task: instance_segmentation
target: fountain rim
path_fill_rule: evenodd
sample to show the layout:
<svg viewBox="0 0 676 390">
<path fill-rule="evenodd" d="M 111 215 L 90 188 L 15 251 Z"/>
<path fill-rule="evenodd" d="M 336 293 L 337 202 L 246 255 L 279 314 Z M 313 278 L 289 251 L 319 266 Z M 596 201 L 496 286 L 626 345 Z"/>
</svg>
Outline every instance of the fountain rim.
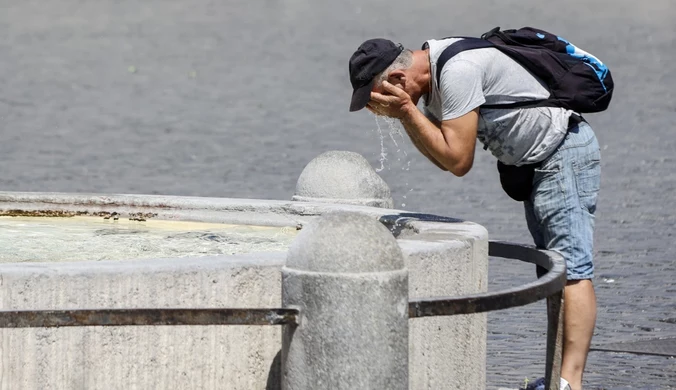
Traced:
<svg viewBox="0 0 676 390">
<path fill-rule="evenodd" d="M 293 227 L 300 229 L 308 222 L 326 213 L 340 211 L 357 212 L 378 219 L 392 231 L 396 238 L 413 236 L 431 230 L 440 233 L 444 231 L 457 234 L 456 229 L 476 237 L 488 238 L 484 227 L 472 222 L 429 214 L 416 213 L 406 210 L 390 209 L 359 205 L 324 202 L 310 202 L 290 200 L 204 197 L 165 195 L 73 193 L 51 192 L 16 192 L 0 191 L 0 216 L 52 216 L 56 217 L 85 216 L 109 216 L 116 212 L 122 218 L 155 219 L 171 221 L 185 221 L 283 227 Z"/>
</svg>

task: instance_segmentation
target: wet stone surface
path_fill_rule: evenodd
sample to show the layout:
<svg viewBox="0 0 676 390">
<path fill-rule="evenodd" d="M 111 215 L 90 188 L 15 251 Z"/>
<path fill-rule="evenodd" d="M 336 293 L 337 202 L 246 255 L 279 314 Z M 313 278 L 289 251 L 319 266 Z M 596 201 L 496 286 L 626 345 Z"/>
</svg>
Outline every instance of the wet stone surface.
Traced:
<svg viewBox="0 0 676 390">
<path fill-rule="evenodd" d="M 192 257 L 224 254 L 228 255 L 269 251 L 285 251 L 296 235 L 296 229 L 286 228 L 173 221 L 147 220 L 134 217 L 119 219 L 74 216 L 65 218 L 51 217 L 0 217 L 0 263 L 93 261 L 106 260 L 122 260 L 133 261 L 138 259 Z"/>
<path fill-rule="evenodd" d="M 0 190 L 159 194 L 290 199 L 303 166 L 326 150 L 350 150 L 364 155 L 374 167 L 380 167 L 380 139 L 374 117 L 366 112 L 348 114 L 350 90 L 346 61 L 359 44 L 368 38 L 384 36 L 416 49 L 427 38 L 455 35 L 478 35 L 494 27 L 538 26 L 557 33 L 607 62 L 618 85 L 609 111 L 587 116 L 598 136 L 602 151 L 602 187 L 597 210 L 596 281 L 599 309 L 594 344 L 676 336 L 676 277 L 674 234 L 676 223 L 676 73 L 676 4 L 671 0 L 636 2 L 626 0 L 572 1 L 545 4 L 534 0 L 481 3 L 470 1 L 422 1 L 263 2 L 158 1 L 131 2 L 58 0 L 50 2 L 4 2 L 0 14 Z M 478 146 L 473 170 L 461 179 L 440 171 L 421 157 L 407 140 L 385 136 L 387 156 L 381 175 L 391 188 L 396 208 L 471 220 L 486 226 L 491 238 L 530 243 L 521 206 L 505 196 L 499 186 L 494 158 Z M 543 373 L 545 330 L 544 303 L 489 314 L 488 387 L 514 387 Z M 667 389 L 676 387 L 676 359 L 592 351 L 588 360 L 587 388 L 628 389 Z M 498 259 L 490 262 L 490 290 L 523 284 L 535 277 L 533 268 Z"/>
</svg>

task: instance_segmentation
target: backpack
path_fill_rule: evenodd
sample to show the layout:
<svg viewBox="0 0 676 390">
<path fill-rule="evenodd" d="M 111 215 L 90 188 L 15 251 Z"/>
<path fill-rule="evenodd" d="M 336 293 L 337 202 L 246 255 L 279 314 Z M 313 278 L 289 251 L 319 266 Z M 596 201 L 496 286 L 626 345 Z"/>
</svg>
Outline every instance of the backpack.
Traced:
<svg viewBox="0 0 676 390">
<path fill-rule="evenodd" d="M 610 71 L 602 62 L 592 55 L 578 48 L 566 40 L 552 33 L 530 27 L 502 31 L 497 27 L 477 38 L 463 37 L 464 39 L 452 44 L 443 51 L 437 61 L 436 81 L 438 86 L 442 68 L 447 61 L 462 51 L 491 47 L 495 48 L 507 55 L 540 79 L 548 86 L 551 95 L 546 99 L 525 101 L 505 104 L 482 105 L 481 108 L 520 108 L 543 107 L 561 107 L 580 113 L 592 113 L 607 110 L 611 99 L 614 85 Z"/>
</svg>

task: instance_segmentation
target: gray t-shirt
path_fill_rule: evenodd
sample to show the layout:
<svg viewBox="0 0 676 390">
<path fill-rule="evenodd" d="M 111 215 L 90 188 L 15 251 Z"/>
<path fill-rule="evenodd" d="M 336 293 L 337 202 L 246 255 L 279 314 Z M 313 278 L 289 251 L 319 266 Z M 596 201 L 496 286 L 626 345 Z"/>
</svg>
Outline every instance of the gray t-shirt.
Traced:
<svg viewBox="0 0 676 390">
<path fill-rule="evenodd" d="M 483 104 L 498 104 L 545 98 L 549 97 L 549 92 L 542 82 L 505 54 L 494 48 L 487 48 L 464 51 L 451 58 L 445 65 L 440 76 L 440 86 L 435 80 L 437 60 L 444 49 L 459 39 L 452 38 L 441 40 L 428 40 L 432 80 L 431 90 L 424 102 L 425 114 L 440 121 L 454 119 L 464 115 Z M 478 130 L 478 139 L 503 163 L 511 165 L 519 165 L 541 161 L 550 155 L 563 139 L 567 131 L 569 118 L 572 112 L 563 108 L 547 107 L 521 109 L 481 109 Z"/>
</svg>

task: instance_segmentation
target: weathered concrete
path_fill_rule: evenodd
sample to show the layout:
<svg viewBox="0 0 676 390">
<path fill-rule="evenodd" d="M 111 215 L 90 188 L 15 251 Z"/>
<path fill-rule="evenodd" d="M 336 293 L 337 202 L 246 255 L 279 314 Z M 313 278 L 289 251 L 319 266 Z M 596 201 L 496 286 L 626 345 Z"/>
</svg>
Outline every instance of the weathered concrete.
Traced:
<svg viewBox="0 0 676 390">
<path fill-rule="evenodd" d="M 279 389 L 277 374 L 279 361 L 273 359 L 281 347 L 281 332 L 277 327 L 213 327 L 72 328 L 37 330 L 2 330 L 1 388 L 108 389 L 150 388 L 156 385 L 167 389 L 177 388 Z M 435 216 L 362 206 L 307 202 L 135 195 L 110 195 L 22 193 L 0 193 L 0 214 L 9 210 L 53 210 L 84 213 L 117 212 L 124 218 L 133 213 L 148 213 L 159 219 L 302 227 L 301 233 L 319 216 L 336 211 L 352 211 L 382 222 L 395 233 L 409 272 L 410 297 L 455 296 L 486 291 L 487 231 L 474 223 Z M 34 309 L 132 307 L 281 307 L 281 268 L 285 261 L 285 252 L 276 253 L 187 259 L 158 259 L 129 262 L 82 262 L 75 264 L 0 264 L 0 302 L 5 309 Z M 415 319 L 409 322 L 409 381 L 411 389 L 443 388 L 483 388 L 485 364 L 485 314 Z"/>
<path fill-rule="evenodd" d="M 301 319 L 299 327 L 287 326 L 283 332 L 282 366 L 283 390 L 296 390 L 322 388 L 341 389 L 408 389 L 408 276 L 403 255 L 394 237 L 381 223 L 365 215 L 350 213 L 333 213 L 321 217 L 298 236 L 289 249 L 286 265 L 282 270 L 282 297 L 284 307 L 292 307 L 301 309 Z"/>
<path fill-rule="evenodd" d="M 348 204 L 356 204 L 376 207 L 393 208 L 393 202 L 389 188 L 385 182 L 373 169 L 369 163 L 364 157 L 357 153 L 346 151 L 328 151 L 311 160 L 304 169 L 298 179 L 295 193 L 292 199 L 296 201 L 309 201 Z"/>
<path fill-rule="evenodd" d="M 280 348 L 281 328 L 274 326 L 141 326 L 137 327 L 109 327 L 1 329 L 0 389 L 4 390 L 27 389 L 188 389 L 264 389 L 269 380 L 275 381 L 277 370 L 271 365 Z M 281 304 L 279 270 L 283 262 L 283 253 L 156 260 L 61 263 L 7 264 L 0 266 L 0 307 L 4 309 L 152 308 L 173 307 L 277 307 Z"/>
<path fill-rule="evenodd" d="M 401 246 L 407 255 L 407 266 L 410 271 L 410 298 L 423 298 L 437 296 L 458 296 L 487 291 L 488 261 L 488 234 L 484 228 L 472 223 L 450 222 L 438 222 L 435 216 L 408 214 L 415 217 L 402 217 L 394 222 L 393 230 L 399 232 Z M 486 313 L 472 315 L 423 318 L 411 321 L 409 339 L 410 384 L 412 389 L 455 388 L 467 388 L 480 389 L 485 387 L 486 359 Z M 351 171 L 356 170 L 377 178 L 376 183 L 382 181 L 365 159 L 356 153 L 346 152 L 326 152 L 310 162 L 299 179 L 294 200 L 302 200 L 298 195 L 299 191 L 328 199 L 335 203 L 350 203 L 351 198 L 360 197 L 355 186 L 358 182 Z M 384 180 L 381 186 L 388 188 Z M 339 180 L 330 181 L 338 176 Z"/>
<path fill-rule="evenodd" d="M 488 239 L 486 229 L 473 223 L 443 223 L 415 222 L 411 224 L 418 233 L 398 240 L 406 257 L 410 278 L 409 299 L 438 296 L 460 296 L 487 291 L 488 273 Z M 409 328 L 410 332 L 409 341 L 410 389 L 486 389 L 486 312 L 481 314 L 418 318 L 410 320 Z"/>
</svg>

